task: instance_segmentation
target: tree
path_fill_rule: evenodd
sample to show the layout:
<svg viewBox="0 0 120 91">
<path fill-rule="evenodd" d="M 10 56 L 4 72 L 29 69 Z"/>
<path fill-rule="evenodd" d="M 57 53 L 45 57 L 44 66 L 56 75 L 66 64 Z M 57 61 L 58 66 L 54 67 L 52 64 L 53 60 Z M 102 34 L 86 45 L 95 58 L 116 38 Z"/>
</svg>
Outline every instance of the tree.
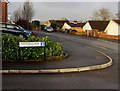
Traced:
<svg viewBox="0 0 120 91">
<path fill-rule="evenodd" d="M 13 16 L 14 21 L 16 22 L 23 17 L 22 16 L 22 15 L 20 7 L 19 9 L 14 11 Z"/>
<path fill-rule="evenodd" d="M 15 22 L 19 20 L 19 19 L 23 19 L 28 21 L 32 21 L 30 20 L 33 18 L 34 14 L 33 4 L 27 0 L 26 3 L 25 1 L 23 7 L 18 9 L 19 10 L 14 11 L 13 16 Z"/>
<path fill-rule="evenodd" d="M 31 30 L 30 22 L 28 20 L 20 19 L 16 21 L 16 24 L 19 25 L 25 29 Z"/>
<path fill-rule="evenodd" d="M 37 20 L 33 20 L 35 21 L 32 21 L 31 25 L 32 29 L 38 30 L 39 28 L 40 30 L 40 22 Z"/>
<path fill-rule="evenodd" d="M 31 21 L 32 17 L 33 19 L 34 13 L 33 4 L 27 0 L 28 1 L 24 2 L 22 13 L 22 18 L 26 20 Z"/>
<path fill-rule="evenodd" d="M 120 19 L 120 12 L 119 10 L 117 14 L 116 12 L 116 18 L 119 19 Z"/>
<path fill-rule="evenodd" d="M 55 30 L 57 28 L 57 24 L 56 20 L 50 20 L 51 24 L 51 27 Z"/>
<path fill-rule="evenodd" d="M 93 19 L 98 20 L 107 20 L 111 18 L 111 13 L 108 9 L 104 8 L 100 9 L 99 10 L 94 12 L 93 15 Z"/>
</svg>

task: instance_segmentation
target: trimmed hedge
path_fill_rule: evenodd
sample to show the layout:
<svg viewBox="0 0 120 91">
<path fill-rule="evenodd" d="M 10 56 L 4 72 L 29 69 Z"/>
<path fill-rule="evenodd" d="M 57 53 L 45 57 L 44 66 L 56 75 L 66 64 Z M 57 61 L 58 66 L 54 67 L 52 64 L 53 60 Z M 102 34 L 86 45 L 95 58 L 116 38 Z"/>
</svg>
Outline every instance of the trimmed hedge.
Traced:
<svg viewBox="0 0 120 91">
<path fill-rule="evenodd" d="M 53 41 L 48 38 L 48 36 L 42 38 L 38 38 L 34 36 L 30 36 L 26 41 L 24 38 L 20 38 L 16 36 L 8 35 L 2 35 L 2 59 L 5 60 L 29 60 L 33 59 L 37 60 L 40 59 L 44 59 L 44 48 L 19 48 L 19 42 L 41 42 L 46 41 L 46 57 L 59 56 L 63 56 L 63 52 L 64 53 L 62 45 L 60 43 Z"/>
<path fill-rule="evenodd" d="M 31 24 L 32 30 L 39 30 L 40 28 L 40 22 L 37 20 L 34 21 L 33 20 Z"/>
</svg>

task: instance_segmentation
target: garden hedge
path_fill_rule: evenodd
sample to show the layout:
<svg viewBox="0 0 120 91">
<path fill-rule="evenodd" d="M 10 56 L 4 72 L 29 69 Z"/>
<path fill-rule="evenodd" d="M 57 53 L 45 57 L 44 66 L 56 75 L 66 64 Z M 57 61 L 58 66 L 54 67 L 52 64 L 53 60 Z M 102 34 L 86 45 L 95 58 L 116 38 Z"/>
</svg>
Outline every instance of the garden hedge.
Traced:
<svg viewBox="0 0 120 91">
<path fill-rule="evenodd" d="M 34 60 L 44 59 L 44 48 L 19 48 L 19 42 L 41 42 L 45 41 L 46 43 L 46 57 L 59 56 L 63 56 L 64 53 L 63 48 L 61 44 L 52 40 L 50 40 L 48 36 L 41 38 L 36 37 L 34 36 L 30 36 L 26 41 L 24 38 L 20 38 L 16 36 L 8 35 L 2 35 L 2 59 L 5 60 L 29 60 L 36 59 Z"/>
</svg>

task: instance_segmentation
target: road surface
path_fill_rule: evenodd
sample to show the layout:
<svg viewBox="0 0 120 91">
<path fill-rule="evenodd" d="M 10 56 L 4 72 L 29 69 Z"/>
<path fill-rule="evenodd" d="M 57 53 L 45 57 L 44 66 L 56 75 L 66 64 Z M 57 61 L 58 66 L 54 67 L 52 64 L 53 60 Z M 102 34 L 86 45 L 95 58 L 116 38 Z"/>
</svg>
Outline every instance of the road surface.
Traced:
<svg viewBox="0 0 120 91">
<path fill-rule="evenodd" d="M 85 38 L 79 36 L 61 33 L 51 33 L 39 32 L 35 32 L 38 37 L 49 36 L 50 38 L 63 44 L 63 45 L 65 52 L 69 54 L 69 58 L 62 61 L 58 61 L 58 65 L 57 66 L 53 66 L 57 63 L 55 62 L 56 63 L 44 64 L 40 66 L 43 68 L 47 67 L 49 68 L 55 67 L 62 67 L 64 68 L 63 64 L 67 65 L 67 67 L 84 66 L 95 64 L 100 64 L 104 63 L 108 61 L 104 56 L 89 48 L 87 47 L 91 47 L 95 49 L 99 50 L 108 55 L 113 59 L 114 64 L 110 67 L 105 69 L 92 71 L 76 73 L 55 74 L 3 74 L 2 80 L 2 85 L 3 89 L 118 89 L 118 53 L 118 47 L 119 47 L 118 43 L 110 42 L 103 41 L 94 39 L 89 37 L 90 38 L 85 37 Z M 70 63 L 71 61 L 72 63 L 72 64 Z M 78 62 L 79 60 L 79 64 Z"/>
</svg>

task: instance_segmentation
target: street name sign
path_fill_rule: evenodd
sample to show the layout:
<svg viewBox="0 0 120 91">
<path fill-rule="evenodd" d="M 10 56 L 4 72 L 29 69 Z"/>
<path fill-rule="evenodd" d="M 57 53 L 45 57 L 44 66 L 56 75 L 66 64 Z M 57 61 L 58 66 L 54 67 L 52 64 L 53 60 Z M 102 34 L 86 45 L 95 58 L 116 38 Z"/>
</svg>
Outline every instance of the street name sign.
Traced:
<svg viewBox="0 0 120 91">
<path fill-rule="evenodd" d="M 45 47 L 45 42 L 19 42 L 19 47 Z"/>
</svg>

